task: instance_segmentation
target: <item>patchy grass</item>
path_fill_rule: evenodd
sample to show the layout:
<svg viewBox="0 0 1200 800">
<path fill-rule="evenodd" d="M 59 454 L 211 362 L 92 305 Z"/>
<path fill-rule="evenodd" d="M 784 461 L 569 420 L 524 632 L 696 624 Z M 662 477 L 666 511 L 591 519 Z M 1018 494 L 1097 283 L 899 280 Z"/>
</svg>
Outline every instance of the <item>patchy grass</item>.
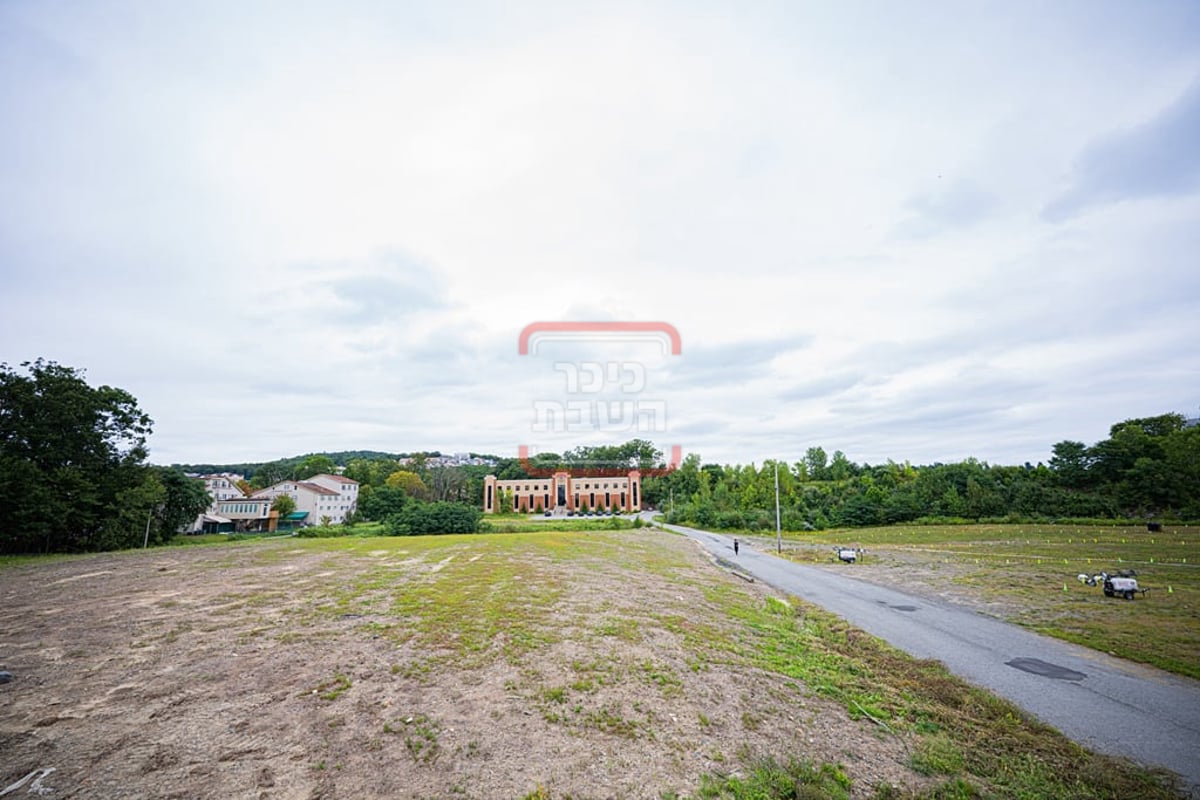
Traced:
<svg viewBox="0 0 1200 800">
<path fill-rule="evenodd" d="M 699 800 L 769 800 L 791 798 L 798 800 L 842 800 L 849 797 L 851 781 L 839 767 L 830 764 L 814 765 L 802 760 L 790 759 L 782 764 L 771 756 L 752 762 L 744 775 L 722 774 L 711 774 L 704 777 L 695 796 Z"/>
<path fill-rule="evenodd" d="M 902 586 L 912 575 L 922 589 L 966 598 L 991 614 L 1042 633 L 1193 678 L 1200 678 L 1200 587 L 1200 527 L 1169 527 L 1153 534 L 1144 528 L 1040 525 L 957 525 L 949 526 L 897 526 L 787 535 L 785 555 L 793 560 L 815 563 L 833 563 L 832 544 L 866 548 L 864 563 L 845 567 L 861 578 Z M 1099 587 L 1081 585 L 1076 575 L 1133 568 L 1140 586 L 1151 591 L 1133 601 L 1105 597 Z"/>
<path fill-rule="evenodd" d="M 325 701 L 332 701 L 337 699 L 352 687 L 352 682 L 349 677 L 341 673 L 337 673 L 331 678 L 319 684 L 308 693 L 314 695 Z"/>
<path fill-rule="evenodd" d="M 315 644 L 304 652 L 337 654 L 288 692 L 324 701 L 301 704 L 340 716 L 322 718 L 320 738 L 330 757 L 311 769 L 367 774 L 387 755 L 443 788 L 460 779 L 464 762 L 481 764 L 476 780 L 507 766 L 496 755 L 530 735 L 583 755 L 608 777 L 675 760 L 691 784 L 643 786 L 649 796 L 748 799 L 860 796 L 874 789 L 878 798 L 1021 797 L 1163 800 L 1180 796 L 1162 774 L 1088 752 L 1010 705 L 953 677 L 939 663 L 913 659 L 826 612 L 795 598 L 774 597 L 708 566 L 684 539 L 652 531 L 557 531 L 539 528 L 537 532 L 454 536 L 297 539 L 242 543 L 232 552 L 193 553 L 186 575 L 203 581 L 220 574 L 228 588 L 206 605 L 206 621 L 280 650 L 263 652 L 264 663 L 293 644 Z M 856 747 L 864 739 L 871 754 L 886 751 L 907 782 L 903 788 L 854 785 L 855 763 L 841 755 Z M 563 756 L 529 751 L 542 772 L 521 774 L 523 793 L 538 780 L 537 797 L 550 798 L 557 789 L 544 777 Z M 814 745 L 793 732 L 805 725 L 817 730 L 836 725 L 835 748 L 814 759 Z M 465 693 L 488 723 L 464 729 Z M 396 714 L 394 698 L 422 713 Z M 170 616 L 155 630 L 172 631 Z M 1108 601 L 1120 609 L 1143 604 Z M 490 684 L 493 694 L 470 694 Z"/>
<path fill-rule="evenodd" d="M 92 557 L 94 554 L 9 554 L 0 556 L 0 569 L 28 566 L 38 566 L 51 563 Z"/>
<path fill-rule="evenodd" d="M 437 761 L 441 751 L 438 738 L 440 727 L 436 722 L 424 714 L 418 714 L 407 717 L 403 722 L 405 737 L 405 748 L 416 763 L 432 764 Z"/>
<path fill-rule="evenodd" d="M 740 635 L 731 641 L 707 639 L 711 657 L 749 663 L 780 676 L 796 679 L 814 691 L 843 703 L 851 716 L 868 719 L 888 733 L 916 744 L 911 764 L 921 772 L 951 776 L 951 780 L 928 797 L 953 796 L 967 786 L 967 796 L 1030 797 L 1083 797 L 1174 796 L 1157 773 L 1128 767 L 1084 750 L 1010 704 L 953 676 L 939 662 L 914 659 L 817 607 L 793 597 L 791 604 L 772 598 L 760 598 L 739 585 L 728 583 L 707 588 L 707 597 L 743 623 Z M 716 796 L 792 796 L 748 793 Z M 696 635 L 704 640 L 714 631 Z"/>
<path fill-rule="evenodd" d="M 168 546 L 184 546 L 207 545 L 225 544 L 230 542 L 230 534 L 217 534 L 183 534 L 175 536 L 168 542 Z"/>
</svg>

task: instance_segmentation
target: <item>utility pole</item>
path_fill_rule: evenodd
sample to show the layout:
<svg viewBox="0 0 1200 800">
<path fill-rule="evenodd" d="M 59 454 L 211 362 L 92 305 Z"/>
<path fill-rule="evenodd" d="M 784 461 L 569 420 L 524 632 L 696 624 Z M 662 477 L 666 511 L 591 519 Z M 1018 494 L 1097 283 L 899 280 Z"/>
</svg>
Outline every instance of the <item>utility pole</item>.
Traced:
<svg viewBox="0 0 1200 800">
<path fill-rule="evenodd" d="M 145 530 L 144 543 L 143 547 L 144 549 L 148 548 L 148 539 L 150 527 L 151 522 L 153 514 L 153 508 L 148 514 L 148 517 Z"/>
<path fill-rule="evenodd" d="M 775 509 L 777 536 L 777 553 L 781 554 L 782 550 L 781 537 L 781 521 L 780 514 L 779 491 L 778 466 L 777 460 L 775 463 Z"/>
</svg>

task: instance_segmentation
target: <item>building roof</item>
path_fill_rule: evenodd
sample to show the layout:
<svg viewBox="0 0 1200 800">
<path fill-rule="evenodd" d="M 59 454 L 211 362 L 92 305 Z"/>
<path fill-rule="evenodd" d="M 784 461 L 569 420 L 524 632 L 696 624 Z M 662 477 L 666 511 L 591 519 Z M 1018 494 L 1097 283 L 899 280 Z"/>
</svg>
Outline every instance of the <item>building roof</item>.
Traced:
<svg viewBox="0 0 1200 800">
<path fill-rule="evenodd" d="M 358 485 L 358 481 L 343 476 L 324 473 L 322 474 L 315 475 L 308 479 L 311 481 L 316 478 L 327 478 L 335 482 Z"/>
<path fill-rule="evenodd" d="M 339 492 L 331 490 L 328 488 L 319 484 L 308 482 L 306 481 L 296 482 L 297 487 L 302 487 L 307 490 L 320 494 L 338 496 Z"/>
<path fill-rule="evenodd" d="M 288 480 L 281 481 L 271 486 L 254 493 L 252 497 L 257 499 L 270 497 L 265 493 L 276 491 L 283 491 L 276 488 L 285 484 L 294 485 L 299 489 L 303 489 L 317 494 L 333 496 L 339 496 L 339 492 L 331 490 L 325 486 L 305 481 L 299 481 Z"/>
</svg>

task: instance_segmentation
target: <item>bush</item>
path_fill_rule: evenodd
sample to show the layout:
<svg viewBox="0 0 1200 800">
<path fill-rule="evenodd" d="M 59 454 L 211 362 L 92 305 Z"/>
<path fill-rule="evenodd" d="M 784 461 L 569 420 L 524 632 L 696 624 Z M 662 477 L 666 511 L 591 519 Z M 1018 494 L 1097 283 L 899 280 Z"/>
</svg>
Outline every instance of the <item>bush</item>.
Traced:
<svg viewBox="0 0 1200 800">
<path fill-rule="evenodd" d="M 354 535 L 355 532 L 351 526 L 341 525 L 324 525 L 318 526 L 301 528 L 295 532 L 295 536 L 299 538 L 334 538 Z"/>
<path fill-rule="evenodd" d="M 722 511 L 717 514 L 715 522 L 716 527 L 724 530 L 741 529 L 745 527 L 742 515 L 739 511 Z"/>
<path fill-rule="evenodd" d="M 466 533 L 478 533 L 482 514 L 479 509 L 465 504 L 441 501 L 429 503 L 411 500 L 400 513 L 389 516 L 385 522 L 385 527 L 389 535 L 416 535 Z"/>
</svg>

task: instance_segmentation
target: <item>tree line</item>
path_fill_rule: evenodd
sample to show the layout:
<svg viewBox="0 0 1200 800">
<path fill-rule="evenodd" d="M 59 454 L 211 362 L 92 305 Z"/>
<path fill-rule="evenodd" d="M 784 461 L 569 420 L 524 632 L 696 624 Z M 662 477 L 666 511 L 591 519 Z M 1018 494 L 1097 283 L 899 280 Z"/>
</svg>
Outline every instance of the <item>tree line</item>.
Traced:
<svg viewBox="0 0 1200 800">
<path fill-rule="evenodd" d="M 153 422 L 127 391 L 107 386 L 91 387 L 77 370 L 41 359 L 21 364 L 23 372 L 0 363 L 0 553 L 40 553 L 109 550 L 165 543 L 207 507 L 210 499 L 203 485 L 174 469 L 147 465 L 147 442 Z"/>
<path fill-rule="evenodd" d="M 701 526 L 731 529 L 774 529 L 775 477 L 778 469 L 781 526 L 787 530 L 884 525 L 904 522 L 1104 520 L 1153 519 L 1200 520 L 1200 427 L 1173 413 L 1154 417 L 1131 419 L 1111 426 L 1108 437 L 1091 445 L 1066 439 L 1054 445 L 1048 464 L 997 467 L 971 458 L 961 462 L 915 466 L 908 463 L 856 464 L 838 450 L 830 458 L 822 447 L 809 447 L 803 459 L 792 464 L 768 461 L 761 465 L 729 466 L 703 463 L 698 455 L 689 455 L 675 472 L 643 480 L 645 500 L 667 511 L 671 521 L 691 521 Z"/>
<path fill-rule="evenodd" d="M 1055 444 L 1048 464 L 997 467 L 974 459 L 948 464 L 855 464 L 844 453 L 811 446 L 800 461 L 729 466 L 703 462 L 698 454 L 690 454 L 676 469 L 666 470 L 661 451 L 645 440 L 516 458 L 496 458 L 494 466 L 431 464 L 437 453 L 394 455 L 369 450 L 311 454 L 262 464 L 202 465 L 204 472 L 242 471 L 247 492 L 283 480 L 339 471 L 360 483 L 357 519 L 384 521 L 394 534 L 477 530 L 485 475 L 504 479 L 532 478 L 562 469 L 578 474 L 614 474 L 638 467 L 643 473 L 642 506 L 667 510 L 671 520 L 727 529 L 773 529 L 777 473 L 781 523 L 788 530 L 946 520 L 1200 519 L 1200 428 L 1175 413 L 1115 423 L 1106 438 L 1091 445 L 1068 439 Z M 42 359 L 21 364 L 23 372 L 0 363 L 0 553 L 75 552 L 126 548 L 169 541 L 211 502 L 202 484 L 177 468 L 148 465 L 147 441 L 154 423 L 127 391 L 108 386 L 90 387 L 81 371 Z"/>
</svg>

